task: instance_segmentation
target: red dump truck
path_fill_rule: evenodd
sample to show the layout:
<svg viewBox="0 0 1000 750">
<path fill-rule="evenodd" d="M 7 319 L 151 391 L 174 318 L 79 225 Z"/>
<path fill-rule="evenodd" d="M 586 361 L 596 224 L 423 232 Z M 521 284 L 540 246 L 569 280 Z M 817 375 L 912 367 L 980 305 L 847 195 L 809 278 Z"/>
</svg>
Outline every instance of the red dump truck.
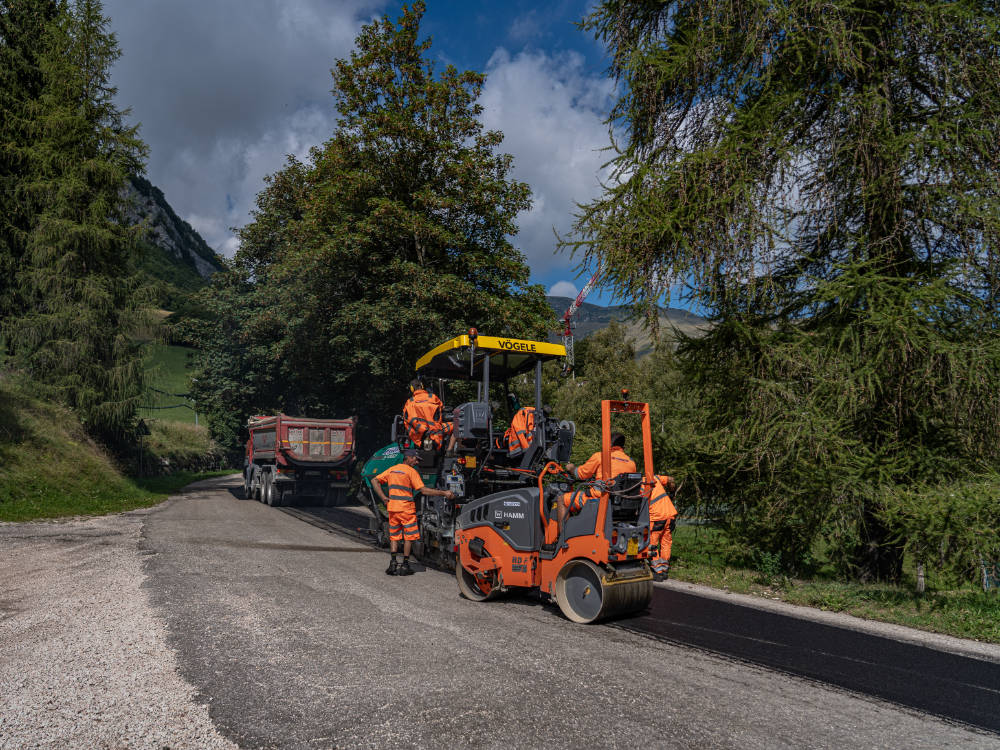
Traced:
<svg viewBox="0 0 1000 750">
<path fill-rule="evenodd" d="M 244 469 L 244 497 L 253 498 L 273 506 L 280 505 L 293 496 L 301 500 L 321 501 L 326 505 L 341 505 L 346 497 L 355 458 L 356 419 L 314 419 L 277 415 L 251 417 L 248 422 L 249 438 L 246 445 L 246 457 Z"/>
</svg>

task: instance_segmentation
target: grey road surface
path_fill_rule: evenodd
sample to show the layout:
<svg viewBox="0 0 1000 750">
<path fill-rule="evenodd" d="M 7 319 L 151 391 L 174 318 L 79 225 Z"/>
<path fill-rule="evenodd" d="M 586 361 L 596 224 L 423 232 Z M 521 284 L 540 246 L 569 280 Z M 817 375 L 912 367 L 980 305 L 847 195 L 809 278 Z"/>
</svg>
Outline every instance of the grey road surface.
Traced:
<svg viewBox="0 0 1000 750">
<path fill-rule="evenodd" d="M 244 748 L 418 747 L 537 748 L 605 747 L 614 748 L 887 748 L 998 747 L 997 736 L 803 679 L 650 638 L 612 626 L 580 626 L 569 623 L 554 608 L 522 597 L 481 604 L 460 599 L 452 576 L 421 568 L 410 578 L 386 577 L 387 555 L 353 539 L 306 524 L 294 516 L 239 497 L 238 477 L 204 483 L 149 513 L 142 533 L 147 591 L 166 624 L 184 678 L 196 688 L 217 729 Z"/>
</svg>

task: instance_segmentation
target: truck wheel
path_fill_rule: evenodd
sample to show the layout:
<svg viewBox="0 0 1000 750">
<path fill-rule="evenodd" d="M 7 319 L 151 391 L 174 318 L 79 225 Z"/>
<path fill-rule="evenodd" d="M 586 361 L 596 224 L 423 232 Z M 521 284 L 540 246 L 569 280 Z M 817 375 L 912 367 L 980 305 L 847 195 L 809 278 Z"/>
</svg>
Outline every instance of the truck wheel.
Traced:
<svg viewBox="0 0 1000 750">
<path fill-rule="evenodd" d="M 257 481 L 255 486 L 252 491 L 252 497 L 259 502 L 264 502 L 263 490 L 264 492 L 264 480 L 263 475 L 258 475 Z"/>
<path fill-rule="evenodd" d="M 280 498 L 277 497 L 278 491 L 274 483 L 273 476 L 269 473 L 265 475 L 265 481 L 264 500 L 268 506 L 273 507 L 280 504 Z"/>
</svg>

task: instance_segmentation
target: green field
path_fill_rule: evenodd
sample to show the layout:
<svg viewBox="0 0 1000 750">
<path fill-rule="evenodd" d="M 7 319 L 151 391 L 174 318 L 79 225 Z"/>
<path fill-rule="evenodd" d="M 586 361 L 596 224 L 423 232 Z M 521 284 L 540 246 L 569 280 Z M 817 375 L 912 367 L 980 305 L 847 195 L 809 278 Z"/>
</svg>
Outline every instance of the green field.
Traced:
<svg viewBox="0 0 1000 750">
<path fill-rule="evenodd" d="M 180 422 L 194 424 L 196 420 L 193 404 L 189 399 L 167 394 L 187 394 L 190 389 L 189 355 L 195 351 L 187 347 L 150 342 L 145 345 L 146 349 L 146 365 L 149 381 L 139 414 L 144 419 L 152 418 L 169 422 Z"/>
</svg>

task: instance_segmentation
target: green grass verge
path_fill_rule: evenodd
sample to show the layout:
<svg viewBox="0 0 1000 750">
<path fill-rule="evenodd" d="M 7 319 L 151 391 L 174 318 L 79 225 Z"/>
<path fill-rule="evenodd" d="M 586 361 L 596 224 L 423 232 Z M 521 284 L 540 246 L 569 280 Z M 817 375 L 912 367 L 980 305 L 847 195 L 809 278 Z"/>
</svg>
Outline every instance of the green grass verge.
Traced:
<svg viewBox="0 0 1000 750">
<path fill-rule="evenodd" d="M 156 418 L 145 420 L 151 434 L 143 440 L 146 473 L 157 473 L 162 465 L 170 471 L 203 471 L 217 468 L 225 465 L 225 457 L 212 440 L 206 426 L 179 422 Z"/>
<path fill-rule="evenodd" d="M 214 477 L 225 476 L 239 473 L 238 471 L 230 469 L 197 472 L 181 471 L 173 474 L 157 477 L 145 478 L 132 480 L 138 489 L 159 496 L 162 500 L 191 483 Z"/>
<path fill-rule="evenodd" d="M 929 589 L 921 596 L 910 588 L 881 584 L 864 584 L 823 579 L 794 579 L 769 572 L 726 565 L 728 540 L 722 530 L 708 526 L 678 526 L 674 534 L 670 579 L 701 584 L 738 593 L 749 594 L 830 611 L 842 612 L 866 619 L 902 625 L 928 631 L 987 642 L 1000 643 L 1000 595 L 996 591 L 986 592 L 971 584 L 952 589 Z"/>
<path fill-rule="evenodd" d="M 86 436 L 72 412 L 56 405 L 39 400 L 27 389 L 9 380 L 0 379 L 0 521 L 22 521 L 80 515 L 97 515 L 146 507 L 162 501 L 171 492 L 198 479 L 232 472 L 179 472 L 169 476 L 147 480 L 135 480 L 124 476 L 106 454 Z"/>
<path fill-rule="evenodd" d="M 168 476 L 138 480 L 119 477 L 114 481 L 108 481 L 106 476 L 96 484 L 91 486 L 77 482 L 69 482 L 60 487 L 40 482 L 23 487 L 11 497 L 0 502 L 0 522 L 22 522 L 67 517 L 104 515 L 153 506 L 165 500 L 170 495 L 190 483 L 215 476 L 231 474 L 233 470 L 203 472 L 180 472 Z"/>
</svg>

